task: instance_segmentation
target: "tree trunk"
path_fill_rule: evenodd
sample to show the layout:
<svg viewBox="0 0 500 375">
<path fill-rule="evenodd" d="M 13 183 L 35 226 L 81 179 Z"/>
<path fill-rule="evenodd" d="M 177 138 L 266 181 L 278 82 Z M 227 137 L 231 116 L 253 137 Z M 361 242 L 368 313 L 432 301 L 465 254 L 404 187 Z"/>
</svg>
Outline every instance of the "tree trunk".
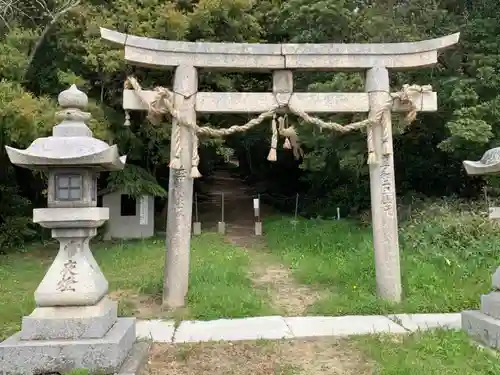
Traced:
<svg viewBox="0 0 500 375">
<path fill-rule="evenodd" d="M 23 79 L 26 81 L 29 70 L 33 63 L 37 53 L 43 44 L 48 34 L 52 28 L 62 16 L 81 3 L 77 0 L 76 2 L 54 15 L 52 19 L 45 27 L 42 33 L 36 43 L 28 58 L 28 63 L 24 71 L 23 75 Z"/>
</svg>

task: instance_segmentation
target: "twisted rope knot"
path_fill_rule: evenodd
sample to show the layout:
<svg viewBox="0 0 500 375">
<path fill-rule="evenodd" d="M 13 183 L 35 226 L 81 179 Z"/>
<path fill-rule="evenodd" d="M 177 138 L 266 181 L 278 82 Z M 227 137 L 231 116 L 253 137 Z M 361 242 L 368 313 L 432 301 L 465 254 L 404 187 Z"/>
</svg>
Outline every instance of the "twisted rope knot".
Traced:
<svg viewBox="0 0 500 375">
<path fill-rule="evenodd" d="M 426 92 L 432 92 L 432 85 L 425 85 L 421 86 L 417 85 L 412 85 L 404 84 L 400 92 L 396 93 L 394 99 L 398 99 L 402 105 L 407 105 L 411 108 L 406 115 L 405 119 L 407 123 L 413 122 L 416 118 L 418 108 L 414 102 L 410 98 L 411 93 L 418 93 L 422 94 Z M 421 97 L 420 110 L 423 110 L 423 94 Z"/>
<path fill-rule="evenodd" d="M 172 144 L 174 148 L 174 157 L 169 166 L 175 169 L 184 169 L 181 159 L 181 126 L 187 127 L 192 135 L 191 178 L 202 177 L 198 170 L 199 160 L 199 155 L 198 151 L 199 143 L 198 135 L 219 136 L 225 136 L 241 132 L 245 132 L 258 125 L 268 118 L 272 118 L 271 127 L 272 133 L 271 148 L 267 159 L 271 161 L 277 161 L 277 151 L 278 135 L 285 137 L 284 148 L 292 148 L 296 160 L 304 156 L 296 130 L 293 126 L 285 127 L 286 120 L 283 116 L 276 118 L 278 111 L 286 107 L 291 112 L 303 120 L 320 128 L 320 130 L 327 129 L 345 133 L 367 127 L 368 159 L 368 165 L 377 163 L 373 138 L 373 125 L 382 124 L 383 133 L 382 138 L 382 148 L 384 156 L 391 153 L 390 140 L 390 119 L 391 111 L 396 101 L 401 105 L 409 107 L 404 121 L 408 124 L 415 120 L 418 108 L 411 98 L 412 94 L 419 93 L 432 92 L 432 87 L 428 85 L 421 86 L 405 84 L 399 92 L 393 94 L 388 93 L 389 97 L 385 104 L 374 113 L 370 112 L 368 119 L 344 125 L 333 122 L 326 122 L 310 115 L 298 107 L 291 105 L 290 97 L 286 103 L 282 103 L 276 99 L 276 104 L 255 118 L 242 125 L 234 125 L 228 128 L 221 128 L 217 129 L 206 126 L 200 127 L 197 123 L 186 120 L 174 105 L 174 92 L 164 87 L 154 87 L 156 94 L 152 101 L 147 100 L 139 83 L 134 77 L 128 77 L 123 86 L 127 89 L 133 89 L 140 99 L 148 108 L 148 120 L 155 125 L 159 125 L 164 115 L 169 114 L 178 122 L 178 126 L 174 126 L 172 136 Z M 420 109 L 423 110 L 423 95 L 420 95 L 421 100 Z"/>
</svg>

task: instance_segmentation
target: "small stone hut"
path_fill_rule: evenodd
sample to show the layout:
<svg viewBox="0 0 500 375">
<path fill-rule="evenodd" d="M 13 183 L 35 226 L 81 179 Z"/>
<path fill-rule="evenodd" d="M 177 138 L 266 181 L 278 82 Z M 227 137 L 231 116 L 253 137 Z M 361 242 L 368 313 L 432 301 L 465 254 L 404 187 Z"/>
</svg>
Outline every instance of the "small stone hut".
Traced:
<svg viewBox="0 0 500 375">
<path fill-rule="evenodd" d="M 120 239 L 127 239 L 148 238 L 154 236 L 155 227 L 154 218 L 155 220 L 154 197 L 151 195 L 143 195 L 139 197 L 135 197 L 125 194 L 119 189 L 105 189 L 99 192 L 99 200 L 102 200 L 102 207 L 109 207 L 109 220 L 107 224 L 104 239 L 109 240 L 113 238 Z"/>
</svg>

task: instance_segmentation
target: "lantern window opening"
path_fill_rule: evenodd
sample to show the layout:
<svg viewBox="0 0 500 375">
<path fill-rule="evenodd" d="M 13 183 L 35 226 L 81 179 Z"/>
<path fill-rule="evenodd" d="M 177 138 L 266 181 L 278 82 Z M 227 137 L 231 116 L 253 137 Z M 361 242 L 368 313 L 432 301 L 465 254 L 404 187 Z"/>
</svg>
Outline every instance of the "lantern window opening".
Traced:
<svg viewBox="0 0 500 375">
<path fill-rule="evenodd" d="M 55 176 L 55 183 L 56 187 L 55 192 L 55 196 L 56 200 L 63 201 L 77 201 L 83 199 L 82 193 L 83 179 L 81 175 L 71 174 L 60 174 Z"/>
</svg>

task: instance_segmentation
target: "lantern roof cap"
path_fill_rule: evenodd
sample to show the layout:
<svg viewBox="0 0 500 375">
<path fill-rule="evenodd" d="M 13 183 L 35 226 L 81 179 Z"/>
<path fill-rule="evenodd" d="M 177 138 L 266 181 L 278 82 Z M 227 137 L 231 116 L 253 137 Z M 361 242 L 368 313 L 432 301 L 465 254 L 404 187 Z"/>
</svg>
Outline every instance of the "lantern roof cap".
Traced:
<svg viewBox="0 0 500 375">
<path fill-rule="evenodd" d="M 93 137 L 93 133 L 85 123 L 91 119 L 91 114 L 83 111 L 88 106 L 88 97 L 73 84 L 70 88 L 60 93 L 58 97 L 58 103 L 63 109 L 56 113 L 56 118 L 63 121 L 53 127 L 52 136 L 39 138 L 33 141 L 27 149 L 22 150 L 6 146 L 7 153 L 12 164 L 31 169 L 44 169 L 62 167 L 87 167 L 99 170 L 119 170 L 125 168 L 126 156 L 120 156 L 116 145 L 111 146 L 99 139 Z"/>
<path fill-rule="evenodd" d="M 479 161 L 468 161 L 470 160 L 462 161 L 466 171 L 470 175 L 483 175 L 496 173 L 500 173 L 500 147 L 496 147 L 486 151 L 483 155 Z"/>
</svg>

